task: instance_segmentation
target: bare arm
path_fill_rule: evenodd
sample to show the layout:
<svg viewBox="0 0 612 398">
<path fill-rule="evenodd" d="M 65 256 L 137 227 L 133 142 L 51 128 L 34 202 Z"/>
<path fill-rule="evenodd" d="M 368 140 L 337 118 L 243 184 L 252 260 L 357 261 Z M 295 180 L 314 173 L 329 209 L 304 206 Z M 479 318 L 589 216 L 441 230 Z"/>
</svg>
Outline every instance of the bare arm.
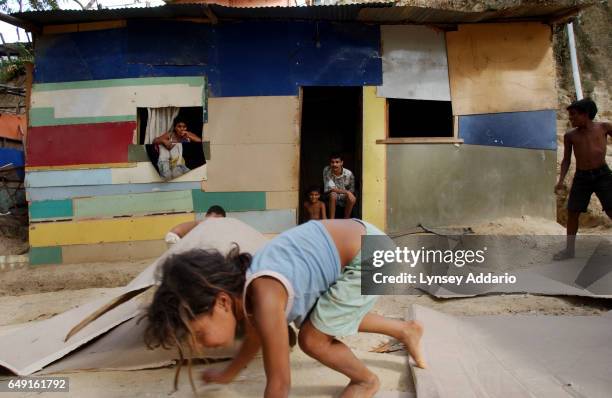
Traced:
<svg viewBox="0 0 612 398">
<path fill-rule="evenodd" d="M 252 360 L 260 349 L 261 345 L 259 337 L 256 330 L 248 321 L 245 322 L 246 326 L 246 332 L 245 339 L 242 344 L 238 353 L 225 369 L 219 370 L 213 369 L 203 372 L 202 377 L 204 381 L 224 384 L 232 381 Z"/>
<path fill-rule="evenodd" d="M 612 123 L 608 122 L 604 122 L 603 125 L 605 130 L 608 137 L 612 138 Z"/>
<path fill-rule="evenodd" d="M 202 139 L 198 136 L 191 132 L 187 132 L 188 137 L 191 142 L 202 142 Z"/>
<path fill-rule="evenodd" d="M 182 223 L 172 228 L 170 232 L 172 232 L 179 236 L 181 238 L 182 238 L 200 223 L 200 221 L 191 221 L 183 223 Z"/>
<path fill-rule="evenodd" d="M 250 299 L 253 304 L 253 315 L 254 325 L 259 335 L 263 351 L 264 366 L 267 380 L 264 397 L 271 398 L 288 397 L 291 383 L 289 360 L 289 340 L 285 315 L 285 307 L 288 299 L 286 290 L 278 280 L 267 277 L 262 277 L 254 280 L 250 287 Z"/>
<path fill-rule="evenodd" d="M 321 219 L 327 219 L 326 212 L 326 206 L 324 202 L 320 202 L 321 204 L 320 209 L 321 213 L 320 215 Z"/>
<path fill-rule="evenodd" d="M 164 145 L 167 149 L 171 149 L 173 145 L 170 140 L 169 135 L 169 133 L 165 133 L 157 137 L 153 140 L 153 144 Z"/>
<path fill-rule="evenodd" d="M 571 163 L 572 147 L 571 136 L 567 132 L 564 136 L 564 154 L 561 166 L 560 174 L 558 182 L 555 189 L 559 189 L 562 187 L 570 165 Z"/>
</svg>

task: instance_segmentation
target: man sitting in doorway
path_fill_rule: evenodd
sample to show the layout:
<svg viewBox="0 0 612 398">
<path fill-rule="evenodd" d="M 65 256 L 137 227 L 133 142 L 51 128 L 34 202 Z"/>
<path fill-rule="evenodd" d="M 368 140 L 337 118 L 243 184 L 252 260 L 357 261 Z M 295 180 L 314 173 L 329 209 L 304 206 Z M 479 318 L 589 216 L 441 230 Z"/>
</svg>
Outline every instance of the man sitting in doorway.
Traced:
<svg viewBox="0 0 612 398">
<path fill-rule="evenodd" d="M 355 189 L 355 179 L 353 173 L 349 170 L 343 167 L 343 157 L 339 154 L 332 154 L 330 157 L 330 165 L 325 167 L 323 171 L 323 180 L 324 192 L 327 196 L 329 201 L 329 213 L 330 219 L 336 218 L 336 206 L 344 209 L 343 218 L 350 218 L 354 206 L 356 202 Z"/>
</svg>

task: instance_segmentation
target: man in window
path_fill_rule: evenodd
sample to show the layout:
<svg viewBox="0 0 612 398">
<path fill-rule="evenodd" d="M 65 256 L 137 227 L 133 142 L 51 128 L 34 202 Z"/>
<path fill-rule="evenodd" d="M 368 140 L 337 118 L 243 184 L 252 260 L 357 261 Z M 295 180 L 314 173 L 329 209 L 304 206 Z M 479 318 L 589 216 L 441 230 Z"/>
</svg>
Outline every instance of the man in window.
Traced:
<svg viewBox="0 0 612 398">
<path fill-rule="evenodd" d="M 339 154 L 332 154 L 330 157 L 330 165 L 325 167 L 323 171 L 323 181 L 324 191 L 328 198 L 329 202 L 329 217 L 332 219 L 336 218 L 336 205 L 340 208 L 344 208 L 344 218 L 350 218 L 354 206 L 356 202 L 355 189 L 355 181 L 353 173 L 349 170 L 343 167 L 343 157 Z"/>
</svg>

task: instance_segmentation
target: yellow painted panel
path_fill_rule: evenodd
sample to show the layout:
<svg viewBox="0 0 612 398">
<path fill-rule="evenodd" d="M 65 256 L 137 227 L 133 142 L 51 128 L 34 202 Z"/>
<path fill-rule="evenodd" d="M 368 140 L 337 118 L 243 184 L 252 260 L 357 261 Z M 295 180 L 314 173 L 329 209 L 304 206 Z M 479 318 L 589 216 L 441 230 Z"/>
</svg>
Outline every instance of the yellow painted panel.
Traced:
<svg viewBox="0 0 612 398">
<path fill-rule="evenodd" d="M 106 262 L 121 261 L 130 261 L 157 257 L 164 253 L 167 249 L 167 245 L 164 240 L 153 240 L 149 241 L 118 242 L 80 245 L 71 245 L 62 247 L 62 263 Z"/>
<path fill-rule="evenodd" d="M 266 192 L 266 209 L 294 209 L 298 208 L 300 204 L 298 199 L 299 193 L 298 191 L 285 191 L 283 192 Z"/>
<path fill-rule="evenodd" d="M 202 183 L 202 190 L 213 192 L 263 191 L 297 191 L 299 186 L 299 146 L 295 144 L 249 144 L 227 145 L 211 145 L 211 160 L 208 164 L 207 180 Z"/>
<path fill-rule="evenodd" d="M 121 168 L 136 167 L 138 163 L 114 163 L 92 164 L 65 165 L 51 166 L 27 166 L 25 171 L 35 171 L 58 170 L 86 170 L 90 169 L 113 168 Z"/>
<path fill-rule="evenodd" d="M 205 130 L 205 136 L 213 144 L 275 144 L 286 143 L 297 144 L 299 140 L 299 100 L 297 96 L 259 96 L 257 97 L 217 97 L 208 99 L 209 117 Z"/>
<path fill-rule="evenodd" d="M 163 182 L 163 181 L 154 167 L 150 162 L 137 162 L 136 167 L 126 168 L 112 168 L 112 184 L 118 184 L 149 183 Z M 170 182 L 192 182 L 206 180 L 207 172 L 207 164 L 192 170 L 185 174 L 179 177 L 169 181 Z"/>
<path fill-rule="evenodd" d="M 195 213 L 164 215 L 156 216 L 119 218 L 99 220 L 91 220 L 64 222 L 37 223 L 29 227 L 30 245 L 33 247 L 84 244 L 91 244 L 109 242 L 156 240 L 163 239 L 168 230 L 174 226 L 181 223 L 195 220 Z"/>
<path fill-rule="evenodd" d="M 552 109 L 558 108 L 555 84 L 555 70 L 550 26 L 539 23 L 504 23 L 502 24 L 482 24 L 460 25 L 458 31 L 446 33 L 450 83 L 453 114 L 458 115 L 526 111 Z"/>
<path fill-rule="evenodd" d="M 386 145 L 376 144 L 376 140 L 386 138 L 386 98 L 376 97 L 376 87 L 366 86 L 363 90 L 363 161 L 362 218 L 373 224 L 384 231 L 386 227 Z"/>
</svg>

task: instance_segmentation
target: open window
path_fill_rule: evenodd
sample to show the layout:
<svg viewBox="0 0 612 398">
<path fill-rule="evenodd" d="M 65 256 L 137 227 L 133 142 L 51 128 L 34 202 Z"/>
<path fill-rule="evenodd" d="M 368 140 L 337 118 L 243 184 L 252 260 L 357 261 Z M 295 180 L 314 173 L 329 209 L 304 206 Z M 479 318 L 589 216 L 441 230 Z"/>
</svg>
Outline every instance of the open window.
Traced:
<svg viewBox="0 0 612 398">
<path fill-rule="evenodd" d="M 452 111 L 451 101 L 420 100 L 387 98 L 387 139 L 376 141 L 380 143 L 449 143 L 462 142 L 456 135 L 455 122 Z"/>
<path fill-rule="evenodd" d="M 161 108 L 137 108 L 138 128 L 138 144 L 151 144 L 155 138 L 173 129 L 173 124 L 174 120 L 180 120 L 186 123 L 188 131 L 189 131 L 201 138 L 203 127 L 203 107 L 165 107 Z"/>
</svg>

